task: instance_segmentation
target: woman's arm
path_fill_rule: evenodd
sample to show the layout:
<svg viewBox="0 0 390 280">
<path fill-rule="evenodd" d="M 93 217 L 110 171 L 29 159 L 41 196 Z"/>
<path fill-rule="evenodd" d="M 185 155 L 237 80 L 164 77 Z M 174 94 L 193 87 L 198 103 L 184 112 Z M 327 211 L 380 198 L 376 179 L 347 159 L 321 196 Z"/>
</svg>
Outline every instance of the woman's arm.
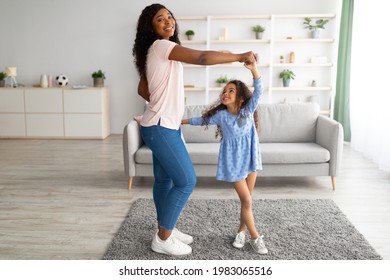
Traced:
<svg viewBox="0 0 390 280">
<path fill-rule="evenodd" d="M 141 76 L 138 86 L 138 94 L 147 101 L 149 102 L 150 100 L 150 93 L 148 87 L 148 82 L 146 78 L 147 77 Z"/>
<path fill-rule="evenodd" d="M 168 58 L 171 60 L 173 60 L 192 64 L 203 65 L 210 65 L 223 63 L 238 62 L 242 62 L 246 64 L 250 64 L 255 61 L 255 54 L 251 51 L 244 53 L 238 54 L 218 52 L 219 51 L 206 51 L 196 50 L 184 47 L 180 45 L 176 45 L 172 50 Z"/>
<path fill-rule="evenodd" d="M 189 119 L 182 119 L 181 124 L 190 124 Z"/>
</svg>

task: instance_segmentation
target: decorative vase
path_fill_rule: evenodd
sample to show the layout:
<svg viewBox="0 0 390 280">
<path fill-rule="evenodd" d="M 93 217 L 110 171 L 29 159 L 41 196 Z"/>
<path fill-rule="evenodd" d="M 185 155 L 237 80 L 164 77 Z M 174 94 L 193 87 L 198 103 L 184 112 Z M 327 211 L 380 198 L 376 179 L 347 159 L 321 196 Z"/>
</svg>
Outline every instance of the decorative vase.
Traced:
<svg viewBox="0 0 390 280">
<path fill-rule="evenodd" d="M 290 79 L 286 79 L 288 80 L 283 80 L 283 87 L 289 87 L 290 83 Z"/>
<path fill-rule="evenodd" d="M 94 87 L 104 87 L 104 78 L 93 78 Z"/>
<path fill-rule="evenodd" d="M 43 88 L 47 88 L 48 86 L 48 78 L 46 74 L 42 74 L 40 80 L 40 86 Z"/>
<path fill-rule="evenodd" d="M 317 30 L 313 30 L 309 33 L 311 34 L 311 38 L 315 39 L 319 38 L 319 34 L 320 30 L 316 29 Z"/>
<path fill-rule="evenodd" d="M 290 63 L 294 63 L 295 61 L 295 53 L 294 52 L 290 52 L 290 56 L 289 61 Z"/>
<path fill-rule="evenodd" d="M 52 75 L 48 75 L 48 87 L 53 87 L 53 76 Z"/>
<path fill-rule="evenodd" d="M 193 40 L 194 36 L 195 35 L 187 35 L 187 39 L 190 41 Z"/>
<path fill-rule="evenodd" d="M 263 32 L 258 32 L 254 33 L 256 34 L 256 39 L 262 39 L 263 35 Z"/>
</svg>

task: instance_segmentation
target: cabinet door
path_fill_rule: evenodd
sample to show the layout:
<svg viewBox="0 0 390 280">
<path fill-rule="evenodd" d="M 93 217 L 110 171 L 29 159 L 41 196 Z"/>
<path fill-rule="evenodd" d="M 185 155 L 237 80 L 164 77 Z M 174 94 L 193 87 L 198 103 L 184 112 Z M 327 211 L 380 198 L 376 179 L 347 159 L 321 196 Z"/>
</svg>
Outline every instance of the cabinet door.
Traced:
<svg viewBox="0 0 390 280">
<path fill-rule="evenodd" d="M 24 97 L 23 90 L 18 90 L 10 89 L 2 90 L 4 89 L 0 90 L 0 113 L 24 113 Z"/>
<path fill-rule="evenodd" d="M 62 89 L 25 89 L 25 107 L 27 113 L 63 113 L 62 96 Z"/>
<path fill-rule="evenodd" d="M 88 137 L 101 138 L 105 138 L 103 131 L 102 118 L 102 114 L 65 114 L 64 119 L 65 117 L 65 137 L 81 137 L 79 138 Z"/>
<path fill-rule="evenodd" d="M 11 114 L 1 113 L 0 116 L 0 137 L 24 137 L 25 135 L 25 119 L 24 114 Z"/>
<path fill-rule="evenodd" d="M 63 118 L 63 114 L 40 114 L 38 113 L 34 114 L 30 114 L 26 113 L 26 124 L 27 128 L 26 131 L 26 135 L 30 137 L 64 137 Z"/>
<path fill-rule="evenodd" d="M 97 90 L 90 89 L 86 90 L 64 90 L 64 113 L 102 113 L 102 90 L 98 89 Z"/>
<path fill-rule="evenodd" d="M 0 89 L 0 137 L 25 137 L 25 128 L 24 105 L 24 93 L 22 89 Z"/>
</svg>

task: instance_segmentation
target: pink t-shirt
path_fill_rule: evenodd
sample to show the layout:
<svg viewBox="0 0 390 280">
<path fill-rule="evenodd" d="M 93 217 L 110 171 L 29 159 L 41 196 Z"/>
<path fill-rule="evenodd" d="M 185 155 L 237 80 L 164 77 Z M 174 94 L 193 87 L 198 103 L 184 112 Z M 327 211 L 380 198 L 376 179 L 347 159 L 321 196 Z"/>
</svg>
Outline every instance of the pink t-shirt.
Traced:
<svg viewBox="0 0 390 280">
<path fill-rule="evenodd" d="M 141 126 L 150 126 L 157 125 L 159 120 L 161 126 L 172 129 L 179 129 L 184 112 L 184 96 L 183 73 L 183 67 L 181 62 L 170 60 L 168 58 L 171 51 L 177 44 L 168 40 L 161 39 L 163 40 L 156 40 L 150 47 L 148 52 L 146 70 L 148 84 L 150 95 L 150 102 L 148 103 L 141 122 Z"/>
</svg>

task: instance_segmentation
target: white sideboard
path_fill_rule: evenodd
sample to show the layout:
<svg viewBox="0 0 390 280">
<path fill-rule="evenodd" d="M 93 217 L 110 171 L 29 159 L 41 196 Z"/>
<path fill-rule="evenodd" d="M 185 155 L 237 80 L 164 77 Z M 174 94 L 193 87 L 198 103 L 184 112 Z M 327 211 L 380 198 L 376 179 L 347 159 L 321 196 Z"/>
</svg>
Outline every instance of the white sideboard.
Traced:
<svg viewBox="0 0 390 280">
<path fill-rule="evenodd" d="M 82 89 L 58 88 L 20 87 L 22 88 L 0 88 L 0 138 L 49 138 L 72 139 L 105 139 L 110 133 L 109 106 L 109 92 L 107 88 L 86 88 Z"/>
</svg>

